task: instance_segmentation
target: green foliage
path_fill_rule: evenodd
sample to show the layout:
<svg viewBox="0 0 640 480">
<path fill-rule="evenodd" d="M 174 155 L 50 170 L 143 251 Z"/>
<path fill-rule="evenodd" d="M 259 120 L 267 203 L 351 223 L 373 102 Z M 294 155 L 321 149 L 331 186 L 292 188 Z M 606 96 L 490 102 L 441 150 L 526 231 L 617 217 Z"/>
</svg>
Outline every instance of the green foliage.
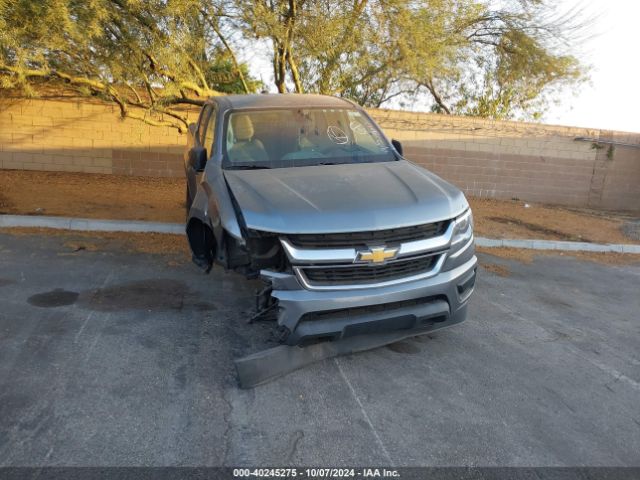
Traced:
<svg viewBox="0 0 640 480">
<path fill-rule="evenodd" d="M 562 17 L 545 0 L 229 0 L 0 0 L 0 88 L 22 88 L 26 95 L 41 83 L 61 83 L 83 95 L 97 95 L 117 102 L 123 115 L 136 115 L 130 107 L 142 108 L 155 115 L 143 115 L 145 121 L 186 124 L 185 119 L 171 107 L 179 103 L 201 103 L 204 97 L 221 93 L 254 92 L 264 87 L 261 82 L 251 78 L 246 64 L 239 63 L 236 52 L 261 52 L 258 46 L 268 44 L 277 91 L 315 92 L 349 97 L 366 106 L 381 106 L 395 98 L 403 104 L 411 103 L 421 94 L 432 98 L 432 111 L 496 118 L 540 118 L 548 104 L 558 98 L 564 89 L 585 79 L 585 69 L 568 48 L 582 30 L 576 11 Z"/>
<path fill-rule="evenodd" d="M 246 80 L 247 84 L 247 90 L 245 91 L 235 66 L 232 61 L 224 56 L 221 56 L 215 64 L 211 64 L 208 69 L 204 72 L 206 80 L 212 88 L 221 93 L 231 94 L 238 93 L 255 93 L 261 90 L 263 86 L 261 81 L 251 78 L 246 64 L 241 64 L 240 69 Z"/>
<path fill-rule="evenodd" d="M 539 119 L 543 113 L 550 96 L 558 92 L 562 87 L 582 80 L 583 72 L 576 58 L 568 55 L 554 53 L 542 45 L 542 41 L 520 30 L 508 29 L 503 32 L 492 51 L 485 53 L 482 59 L 485 65 L 480 88 L 470 91 L 465 88 L 460 88 L 461 96 L 456 105 L 456 110 L 461 113 L 494 118 L 510 118 L 515 116 Z"/>
<path fill-rule="evenodd" d="M 422 91 L 433 98 L 433 111 L 474 115 L 497 118 L 539 118 L 549 101 L 557 97 L 562 88 L 583 80 L 584 70 L 575 57 L 567 53 L 567 45 L 579 32 L 582 25 L 558 14 L 541 0 L 506 0 L 496 3 L 480 0 L 424 0 L 412 2 L 401 0 L 317 0 L 313 2 L 297 1 L 295 10 L 286 7 L 293 2 L 267 2 L 260 0 L 244 0 L 243 9 L 253 13 L 243 17 L 245 31 L 282 40 L 298 65 L 302 85 L 295 90 L 346 96 L 368 106 L 379 106 L 396 96 L 410 102 Z"/>
<path fill-rule="evenodd" d="M 3 88 L 21 88 L 27 93 L 39 84 L 58 85 L 73 89 L 80 95 L 93 95 L 116 102 L 123 116 L 129 115 L 153 124 L 168 124 L 186 128 L 186 117 L 171 108 L 178 103 L 201 103 L 205 97 L 221 93 L 215 87 L 229 93 L 246 92 L 245 83 L 255 90 L 258 84 L 247 76 L 247 67 L 233 62 L 210 21 L 210 12 L 198 0 L 18 0 L 14 1 L 0 0 L 0 76 Z M 224 70 L 226 74 L 223 80 L 209 84 L 208 80 Z"/>
</svg>

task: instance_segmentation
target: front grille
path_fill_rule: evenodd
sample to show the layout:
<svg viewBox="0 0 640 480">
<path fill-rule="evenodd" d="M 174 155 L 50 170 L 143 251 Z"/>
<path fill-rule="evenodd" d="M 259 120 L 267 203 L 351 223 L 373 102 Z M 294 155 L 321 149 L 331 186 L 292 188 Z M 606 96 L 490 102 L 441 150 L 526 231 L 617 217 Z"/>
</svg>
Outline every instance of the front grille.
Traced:
<svg viewBox="0 0 640 480">
<path fill-rule="evenodd" d="M 311 248 L 329 248 L 360 247 L 369 245 L 390 244 L 397 244 L 436 237 L 442 235 L 449 226 L 450 220 L 427 224 L 384 230 L 341 233 L 319 234 L 304 234 L 290 235 L 286 238 L 296 247 Z"/>
<path fill-rule="evenodd" d="M 352 264 L 343 266 L 338 265 L 302 268 L 302 272 L 311 285 L 351 285 L 377 283 L 420 274 L 432 270 L 440 255 L 431 255 L 394 261 L 380 265 L 374 265 Z"/>
</svg>

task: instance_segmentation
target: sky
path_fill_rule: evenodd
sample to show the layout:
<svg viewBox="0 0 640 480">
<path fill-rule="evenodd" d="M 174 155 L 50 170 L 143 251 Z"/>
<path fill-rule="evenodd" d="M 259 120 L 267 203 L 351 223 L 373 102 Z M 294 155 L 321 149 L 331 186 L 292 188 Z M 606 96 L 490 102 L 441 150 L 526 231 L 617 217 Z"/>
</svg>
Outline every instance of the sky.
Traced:
<svg viewBox="0 0 640 480">
<path fill-rule="evenodd" d="M 556 105 L 551 105 L 542 119 L 544 123 L 592 128 L 640 132 L 640 0 L 547 0 L 556 3 L 559 10 L 564 11 L 576 6 L 583 9 L 584 15 L 593 19 L 591 35 L 574 52 L 584 64 L 590 66 L 590 80 L 564 93 Z M 274 92 L 272 69 L 269 59 L 268 46 L 262 45 L 263 50 L 252 48 L 250 53 L 243 58 L 250 66 L 251 71 L 257 78 L 261 78 Z M 416 102 L 414 109 L 427 111 L 431 101 L 425 98 Z M 399 108 L 395 104 L 387 108 Z"/>
<path fill-rule="evenodd" d="M 595 34 L 580 47 L 580 58 L 587 64 L 591 66 L 590 81 L 564 96 L 559 105 L 551 107 L 543 119 L 546 123 L 636 132 L 640 132 L 640 0 L 584 0 L 582 3 L 595 20 L 593 27 Z M 575 4 L 575 0 L 557 0 L 570 6 Z"/>
</svg>

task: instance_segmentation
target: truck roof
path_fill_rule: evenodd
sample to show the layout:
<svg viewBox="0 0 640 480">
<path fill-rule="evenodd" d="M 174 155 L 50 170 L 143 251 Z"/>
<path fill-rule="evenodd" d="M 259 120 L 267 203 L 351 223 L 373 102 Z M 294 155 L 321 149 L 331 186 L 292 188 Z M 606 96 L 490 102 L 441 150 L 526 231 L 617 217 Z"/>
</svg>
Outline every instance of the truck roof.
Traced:
<svg viewBox="0 0 640 480">
<path fill-rule="evenodd" d="M 283 94 L 261 94 L 239 95 L 226 95 L 212 98 L 225 109 L 262 108 L 320 107 L 335 108 L 353 108 L 354 104 L 345 99 L 331 96 L 314 94 L 300 94 L 287 93 Z"/>
</svg>

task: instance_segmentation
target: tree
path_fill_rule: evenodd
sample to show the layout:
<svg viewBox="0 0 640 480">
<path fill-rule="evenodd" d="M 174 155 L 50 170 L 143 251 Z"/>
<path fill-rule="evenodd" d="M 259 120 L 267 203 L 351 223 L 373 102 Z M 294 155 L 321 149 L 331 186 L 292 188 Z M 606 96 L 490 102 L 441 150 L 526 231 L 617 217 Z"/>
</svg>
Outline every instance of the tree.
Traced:
<svg viewBox="0 0 640 480">
<path fill-rule="evenodd" d="M 572 11 L 563 16 L 540 0 L 503 2 L 501 9 L 493 10 L 481 5 L 470 11 L 462 23 L 455 29 L 457 52 L 453 62 L 437 74 L 414 72 L 413 78 L 432 95 L 435 111 L 495 118 L 539 118 L 548 103 L 566 87 L 583 81 L 586 77 L 586 68 L 570 53 L 572 42 L 576 42 L 589 25 L 589 21 L 580 22 L 581 12 Z"/>
<path fill-rule="evenodd" d="M 43 81 L 63 84 L 83 94 L 99 96 L 119 104 L 121 113 L 154 124 L 177 124 L 184 130 L 187 119 L 175 107 L 180 104 L 202 104 L 204 97 L 223 93 L 254 92 L 261 87 L 236 54 L 244 47 L 257 52 L 257 44 L 269 44 L 275 86 L 278 91 L 313 92 L 349 97 L 366 106 L 379 107 L 393 100 L 405 104 L 424 94 L 432 100 L 432 111 L 500 118 L 538 118 L 547 103 L 556 98 L 563 88 L 585 79 L 585 69 L 571 52 L 571 46 L 586 25 L 579 22 L 580 11 L 561 15 L 545 0 L 111 0 L 0 0 L 0 87 L 29 90 Z"/>
<path fill-rule="evenodd" d="M 294 39 L 298 36 L 297 25 L 305 7 L 314 2 L 305 2 L 305 0 L 236 0 L 235 4 L 240 26 L 247 37 L 259 40 L 266 37 L 271 43 L 273 54 L 272 61 L 275 85 L 279 93 L 286 93 L 286 84 L 287 72 L 289 74 L 296 93 L 303 93 L 304 89 L 293 50 Z"/>
<path fill-rule="evenodd" d="M 245 31 L 271 39 L 274 50 L 273 60 L 277 89 L 282 92 L 286 89 L 287 72 L 295 90 L 345 96 L 367 106 L 379 106 L 395 97 L 411 100 L 422 91 L 433 99 L 433 111 L 504 118 L 513 116 L 536 117 L 547 101 L 560 87 L 582 80 L 584 71 L 577 59 L 568 53 L 570 41 L 584 26 L 572 18 L 579 18 L 575 11 L 563 17 L 541 0 L 505 0 L 498 3 L 479 0 L 319 0 L 313 1 L 239 0 Z"/>
<path fill-rule="evenodd" d="M 121 115 L 139 119 L 153 125 L 172 125 L 184 130 L 187 126 L 187 117 L 174 107 L 181 104 L 201 105 L 207 97 L 226 92 L 254 92 L 259 85 L 252 79 L 248 79 L 246 66 L 239 65 L 225 44 L 226 39 L 220 30 L 216 31 L 214 5 L 202 3 L 196 0 L 177 0 L 169 2 L 162 0 L 44 0 L 37 2 L 26 0 L 0 1 L 0 87 L 22 89 L 28 96 L 41 84 L 65 86 L 82 95 L 95 96 L 114 102 L 119 106 Z"/>
</svg>

